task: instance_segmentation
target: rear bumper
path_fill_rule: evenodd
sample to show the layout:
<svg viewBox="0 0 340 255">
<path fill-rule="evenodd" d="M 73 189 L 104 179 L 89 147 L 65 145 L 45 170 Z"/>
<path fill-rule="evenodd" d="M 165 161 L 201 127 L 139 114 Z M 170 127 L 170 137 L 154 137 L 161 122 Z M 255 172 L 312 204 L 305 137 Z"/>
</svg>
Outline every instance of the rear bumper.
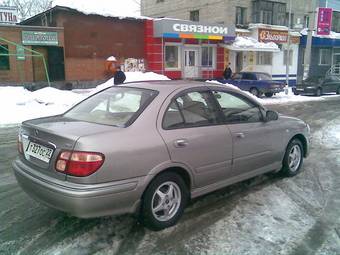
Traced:
<svg viewBox="0 0 340 255">
<path fill-rule="evenodd" d="M 41 178 L 41 176 L 35 175 L 33 169 L 23 163 L 20 159 L 16 159 L 13 163 L 14 173 L 19 184 L 25 192 L 38 201 L 48 206 L 71 214 L 80 218 L 88 218 L 136 212 L 139 206 L 141 196 L 144 190 L 144 177 L 137 178 L 121 181 L 107 183 L 103 184 L 85 185 L 70 183 L 66 181 L 61 184 L 51 181 L 50 178 Z"/>
<path fill-rule="evenodd" d="M 259 90 L 263 93 L 272 93 L 274 94 L 279 93 L 284 91 L 284 88 L 264 88 Z"/>
<path fill-rule="evenodd" d="M 316 88 L 295 88 L 294 92 L 298 94 L 305 95 L 314 95 L 316 92 Z"/>
</svg>

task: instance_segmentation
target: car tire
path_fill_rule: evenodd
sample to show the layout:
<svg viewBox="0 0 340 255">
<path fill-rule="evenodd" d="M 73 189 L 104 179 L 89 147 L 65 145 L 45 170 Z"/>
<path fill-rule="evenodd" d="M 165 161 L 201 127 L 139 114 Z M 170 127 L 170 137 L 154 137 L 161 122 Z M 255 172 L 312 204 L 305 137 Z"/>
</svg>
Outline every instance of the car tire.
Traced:
<svg viewBox="0 0 340 255">
<path fill-rule="evenodd" d="M 142 201 L 141 211 L 139 217 L 139 221 L 146 227 L 152 230 L 157 231 L 170 227 L 176 224 L 182 215 L 189 199 L 189 193 L 188 188 L 183 179 L 177 174 L 173 172 L 166 172 L 156 177 L 150 184 L 144 193 Z"/>
<path fill-rule="evenodd" d="M 273 96 L 274 94 L 271 92 L 267 92 L 269 93 L 265 93 L 265 96 L 269 98 Z"/>
<path fill-rule="evenodd" d="M 249 92 L 253 95 L 257 97 L 260 97 L 260 93 L 258 89 L 254 87 L 253 87 L 251 88 L 250 88 Z"/>
<path fill-rule="evenodd" d="M 322 89 L 321 88 L 317 88 L 316 93 L 315 91 L 315 96 L 320 97 L 322 94 Z"/>
<path fill-rule="evenodd" d="M 296 139 L 294 139 L 288 144 L 283 161 L 283 166 L 280 172 L 285 176 L 289 177 L 294 176 L 299 173 L 303 163 L 303 159 L 304 151 L 303 146 L 300 140 Z"/>
<path fill-rule="evenodd" d="M 336 94 L 338 94 L 339 96 L 340 92 L 340 88 L 339 86 L 336 92 Z"/>
</svg>

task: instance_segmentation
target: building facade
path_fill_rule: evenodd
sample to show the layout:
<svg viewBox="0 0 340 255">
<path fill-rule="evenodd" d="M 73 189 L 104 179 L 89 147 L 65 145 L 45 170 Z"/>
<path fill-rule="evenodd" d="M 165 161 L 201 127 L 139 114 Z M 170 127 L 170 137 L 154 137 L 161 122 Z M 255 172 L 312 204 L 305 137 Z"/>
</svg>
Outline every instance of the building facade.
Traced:
<svg viewBox="0 0 340 255">
<path fill-rule="evenodd" d="M 299 31 L 308 25 L 308 9 L 307 0 L 291 1 L 292 7 L 290 29 L 288 29 L 289 21 L 289 0 L 274 0 L 270 1 L 260 0 L 201 0 L 197 1 L 183 0 L 142 0 L 142 14 L 153 17 L 167 17 L 191 20 L 198 22 L 212 22 L 226 26 L 232 24 L 236 26 L 236 35 L 243 38 L 236 38 L 236 42 L 231 44 L 227 43 L 223 44 L 225 64 L 230 61 L 233 72 L 246 71 L 258 71 L 270 73 L 274 80 L 286 81 L 286 74 L 287 52 L 289 50 L 289 85 L 294 86 L 297 81 L 300 34 L 293 30 Z M 269 43 L 277 45 L 271 48 Z M 290 36 L 290 43 L 287 42 Z"/>
<path fill-rule="evenodd" d="M 120 64 L 124 64 L 126 59 L 145 60 L 144 45 L 144 19 L 129 18 L 109 17 L 93 14 L 86 14 L 71 8 L 57 6 L 47 11 L 39 14 L 22 22 L 21 25 L 30 26 L 36 26 L 49 28 L 60 27 L 64 28 L 65 42 L 64 60 L 65 66 L 65 80 L 73 83 L 91 81 L 95 83 L 107 78 L 106 67 L 106 59 L 111 56 L 115 56 Z"/>
<path fill-rule="evenodd" d="M 331 70 L 332 66 L 340 65 L 340 2 L 335 0 L 320 0 L 317 7 L 322 7 L 332 8 L 333 13 L 331 31 L 329 35 L 318 35 L 316 31 L 317 31 L 317 21 L 316 19 L 312 40 L 312 44 L 311 57 L 309 69 L 309 76 L 316 76 L 320 77 L 325 76 L 327 72 Z M 299 56 L 299 66 L 298 75 L 299 79 L 303 79 L 304 73 L 303 67 L 304 65 L 304 58 L 305 50 L 307 42 L 307 32 L 303 31 L 301 40 Z M 337 72 L 339 72 L 340 68 L 336 68 Z M 318 17 L 318 13 L 316 13 L 316 18 Z"/>
<path fill-rule="evenodd" d="M 246 27 L 251 23 L 258 23 L 284 26 L 288 26 L 289 0 L 272 0 L 270 1 L 264 0 L 185 0 L 141 0 L 141 9 L 142 15 L 159 18 L 165 17 L 204 22 L 223 24 L 233 24 L 241 28 Z M 299 0 L 297 1 L 292 1 L 291 27 L 301 29 L 306 26 L 308 19 L 308 0 Z"/>
<path fill-rule="evenodd" d="M 235 27 L 231 25 L 227 27 L 217 24 L 194 22 L 176 19 L 164 19 L 146 20 L 145 25 L 145 47 L 147 70 L 166 75 L 172 79 L 212 79 L 221 78 L 223 73 L 225 64 L 224 51 L 224 44 L 235 40 Z"/>
</svg>

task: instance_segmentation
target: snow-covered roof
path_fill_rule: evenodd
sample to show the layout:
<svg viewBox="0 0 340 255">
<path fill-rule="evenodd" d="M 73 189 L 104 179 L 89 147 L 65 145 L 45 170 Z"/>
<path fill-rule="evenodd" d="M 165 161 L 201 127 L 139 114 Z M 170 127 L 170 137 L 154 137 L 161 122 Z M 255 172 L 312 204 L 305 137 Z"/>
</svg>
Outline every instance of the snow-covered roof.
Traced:
<svg viewBox="0 0 340 255">
<path fill-rule="evenodd" d="M 340 33 L 337 33 L 332 31 L 331 30 L 330 35 L 317 35 L 317 34 L 314 30 L 313 33 L 313 37 L 323 38 L 334 39 L 340 39 Z M 306 27 L 305 29 L 304 29 L 300 32 L 302 35 L 306 35 L 308 34 L 307 29 Z"/>
<path fill-rule="evenodd" d="M 113 0 L 100 0 L 92 1 L 86 0 L 88 1 L 82 0 L 53 0 L 53 6 L 59 6 L 68 7 L 76 10 L 82 13 L 89 15 L 98 15 L 106 17 L 131 18 L 144 19 L 148 18 L 141 16 L 140 11 L 140 5 L 136 1 L 132 0 L 127 0 L 121 1 Z"/>
<path fill-rule="evenodd" d="M 272 25 L 260 23 L 250 23 L 249 25 L 249 29 L 263 28 L 267 29 L 280 30 L 284 31 L 288 31 L 288 27 L 286 26 Z"/>
<path fill-rule="evenodd" d="M 81 5 L 76 8 L 72 8 L 68 6 L 64 6 L 56 5 L 50 9 L 44 12 L 40 13 L 21 22 L 19 23 L 24 25 L 29 23 L 30 21 L 36 19 L 36 18 L 51 12 L 59 10 L 63 11 L 76 12 L 81 13 L 85 15 L 96 15 L 108 18 L 124 19 L 131 20 L 144 20 L 149 19 L 147 20 L 152 20 L 152 18 L 138 15 L 132 16 L 134 15 L 126 16 L 120 15 L 110 11 L 111 10 L 92 9 L 88 7 L 85 7 L 88 5 L 83 4 L 85 5 Z"/>
<path fill-rule="evenodd" d="M 278 45 L 272 42 L 264 43 L 265 42 L 260 42 L 253 38 L 249 37 L 245 37 L 237 36 L 234 41 L 232 45 L 226 45 L 225 47 L 231 50 L 238 51 L 260 51 L 275 52 L 279 51 L 279 49 Z"/>
</svg>

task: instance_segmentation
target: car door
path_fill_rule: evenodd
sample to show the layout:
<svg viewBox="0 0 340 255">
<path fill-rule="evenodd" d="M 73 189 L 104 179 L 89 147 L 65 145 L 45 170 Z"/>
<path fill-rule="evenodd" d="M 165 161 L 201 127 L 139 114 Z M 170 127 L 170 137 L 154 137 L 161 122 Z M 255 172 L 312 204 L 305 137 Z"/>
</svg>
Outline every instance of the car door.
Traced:
<svg viewBox="0 0 340 255">
<path fill-rule="evenodd" d="M 218 112 L 210 91 L 206 88 L 194 89 L 180 93 L 164 104 L 160 114 L 161 118 L 158 122 L 158 129 L 168 149 L 170 156 L 172 162 L 177 162 L 185 165 L 190 169 L 194 176 L 195 188 L 202 187 L 219 181 L 227 177 L 231 170 L 232 150 L 232 138 L 230 132 L 225 126 L 220 123 Z"/>
<path fill-rule="evenodd" d="M 244 72 L 246 73 L 242 73 L 242 79 L 239 86 L 242 90 L 249 91 L 252 87 L 256 87 L 256 85 L 254 83 L 256 79 L 256 75 L 252 73 L 248 73 Z"/>
<path fill-rule="evenodd" d="M 249 99 L 236 92 L 223 91 L 212 88 L 213 94 L 221 108 L 224 116 L 224 122 L 230 131 L 232 136 L 233 148 L 232 175 L 237 176 L 250 174 L 254 172 L 261 173 L 276 169 L 281 166 L 282 152 L 277 149 L 278 148 L 277 144 L 281 142 L 280 137 L 281 128 L 278 122 L 265 122 L 263 116 L 263 109 Z"/>
</svg>

